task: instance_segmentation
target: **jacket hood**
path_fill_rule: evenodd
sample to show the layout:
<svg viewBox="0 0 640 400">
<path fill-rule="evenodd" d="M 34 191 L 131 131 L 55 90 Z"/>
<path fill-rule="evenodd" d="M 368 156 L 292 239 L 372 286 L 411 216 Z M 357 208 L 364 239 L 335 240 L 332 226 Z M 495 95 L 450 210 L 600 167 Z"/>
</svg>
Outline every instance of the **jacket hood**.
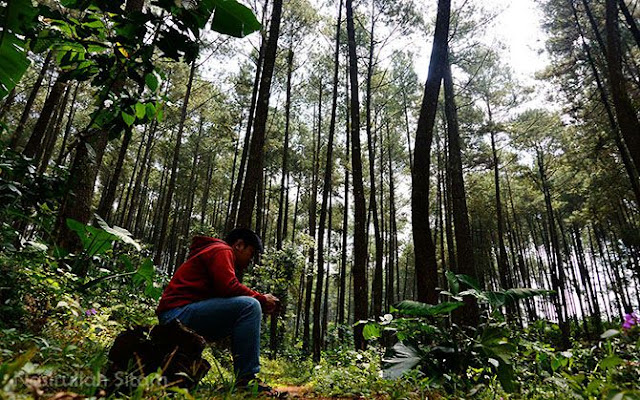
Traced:
<svg viewBox="0 0 640 400">
<path fill-rule="evenodd" d="M 189 258 L 200 252 L 209 246 L 215 243 L 219 243 L 227 245 L 227 243 L 220 239 L 210 237 L 206 236 L 195 236 L 192 240 L 190 247 L 190 251 L 188 257 Z"/>
</svg>

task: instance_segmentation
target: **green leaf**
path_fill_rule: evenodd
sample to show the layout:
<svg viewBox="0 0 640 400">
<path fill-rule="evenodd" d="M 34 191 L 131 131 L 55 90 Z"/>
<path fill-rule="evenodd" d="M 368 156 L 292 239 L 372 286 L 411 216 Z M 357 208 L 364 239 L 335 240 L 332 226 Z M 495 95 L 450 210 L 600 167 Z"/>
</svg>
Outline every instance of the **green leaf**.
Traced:
<svg viewBox="0 0 640 400">
<path fill-rule="evenodd" d="M 478 291 L 482 290 L 480 286 L 477 281 L 473 278 L 467 275 L 462 274 L 458 274 L 457 277 L 460 282 L 465 284 L 469 286 L 469 287 Z"/>
<path fill-rule="evenodd" d="M 95 217 L 97 221 L 99 226 L 105 231 L 114 236 L 116 239 L 128 244 L 132 245 L 139 251 L 141 250 L 141 246 L 136 240 L 131 237 L 132 235 L 129 231 L 123 228 L 116 226 L 110 227 L 102 218 L 95 214 Z"/>
<path fill-rule="evenodd" d="M 400 312 L 407 315 L 420 316 L 422 317 L 440 315 L 449 313 L 465 304 L 462 302 L 445 302 L 435 305 L 409 300 L 403 300 L 394 307 Z"/>
<path fill-rule="evenodd" d="M 124 112 L 125 111 L 121 111 L 121 115 L 123 120 L 128 126 L 132 126 L 135 121 L 135 116 Z"/>
<path fill-rule="evenodd" d="M 211 25 L 211 29 L 217 32 L 237 37 L 243 37 L 261 29 L 261 25 L 251 10 L 247 7 L 233 0 L 216 0 L 214 15 Z M 204 1 L 201 3 L 208 3 Z"/>
<path fill-rule="evenodd" d="M 137 119 L 143 119 L 146 114 L 146 108 L 144 104 L 138 102 L 138 103 L 135 104 L 135 114 Z"/>
<path fill-rule="evenodd" d="M 399 342 L 387 350 L 382 360 L 383 377 L 389 379 L 395 379 L 399 378 L 407 371 L 413 368 L 420 363 L 421 359 L 419 350 L 414 346 L 410 344 L 404 344 L 403 342 Z"/>
<path fill-rule="evenodd" d="M 610 329 L 606 331 L 600 336 L 602 339 L 606 339 L 617 335 L 620 334 L 620 331 L 615 329 Z"/>
<path fill-rule="evenodd" d="M 507 289 L 504 293 L 505 297 L 505 304 L 509 304 L 517 301 L 518 300 L 538 296 L 549 295 L 555 292 L 551 290 L 542 289 L 520 288 Z"/>
<path fill-rule="evenodd" d="M 151 259 L 146 259 L 143 263 L 138 269 L 134 275 L 133 279 L 136 284 L 139 284 L 143 282 L 149 283 L 153 283 L 153 277 L 155 273 L 155 268 L 153 263 Z"/>
<path fill-rule="evenodd" d="M 510 393 L 515 393 L 518 389 L 518 385 L 515 380 L 515 376 L 513 368 L 510 364 L 500 363 L 497 369 L 497 376 L 499 381 L 505 392 Z"/>
<path fill-rule="evenodd" d="M 145 107 L 146 117 L 150 120 L 151 120 L 155 117 L 156 113 L 156 109 L 153 103 L 146 103 Z"/>
<path fill-rule="evenodd" d="M 459 291 L 460 291 L 460 287 L 458 279 L 453 271 L 449 270 L 448 269 L 445 273 L 449 286 L 450 292 L 454 295 L 458 295 Z"/>
<path fill-rule="evenodd" d="M 6 0 L 6 5 L 0 15 L 4 17 L 0 21 L 4 34 L 8 31 L 18 34 L 22 34 L 31 28 L 36 21 L 35 18 L 38 14 L 38 9 L 34 7 L 31 0 Z"/>
<path fill-rule="evenodd" d="M 157 90 L 159 84 L 157 76 L 153 73 L 149 73 L 145 75 L 145 83 L 150 90 L 154 92 Z"/>
<path fill-rule="evenodd" d="M 0 99 L 4 98 L 18 83 L 28 68 L 30 63 L 25 50 L 25 43 L 10 32 L 4 31 L 0 33 Z"/>
<path fill-rule="evenodd" d="M 90 245 L 90 239 L 86 229 L 86 225 L 76 220 L 71 218 L 67 218 L 66 223 L 67 227 L 76 233 L 80 239 L 85 249 Z"/>
<path fill-rule="evenodd" d="M 381 335 L 381 331 L 379 325 L 374 323 L 368 323 L 364 326 L 363 331 L 363 335 L 365 340 L 373 339 L 375 338 L 379 338 Z"/>
<path fill-rule="evenodd" d="M 612 355 L 602 359 L 599 363 L 600 367 L 606 369 L 610 369 L 615 367 L 623 363 L 624 362 L 621 358 L 616 355 Z"/>
</svg>

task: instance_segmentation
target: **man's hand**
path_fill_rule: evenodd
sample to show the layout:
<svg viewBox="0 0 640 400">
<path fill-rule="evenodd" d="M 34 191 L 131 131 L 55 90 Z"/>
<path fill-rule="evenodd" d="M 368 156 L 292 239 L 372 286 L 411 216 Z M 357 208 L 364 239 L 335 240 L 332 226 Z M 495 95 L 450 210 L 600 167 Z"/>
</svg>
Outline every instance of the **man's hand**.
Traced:
<svg viewBox="0 0 640 400">
<path fill-rule="evenodd" d="M 266 300 L 264 304 L 263 305 L 263 312 L 266 314 L 271 314 L 275 312 L 278 308 L 280 303 L 280 300 L 275 296 L 271 294 L 265 294 L 264 296 Z"/>
</svg>

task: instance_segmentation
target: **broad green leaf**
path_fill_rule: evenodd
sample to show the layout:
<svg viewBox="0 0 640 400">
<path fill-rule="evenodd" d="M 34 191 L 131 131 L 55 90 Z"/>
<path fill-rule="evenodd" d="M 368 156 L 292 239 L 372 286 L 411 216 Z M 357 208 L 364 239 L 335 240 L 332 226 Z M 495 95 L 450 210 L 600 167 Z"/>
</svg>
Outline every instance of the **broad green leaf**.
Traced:
<svg viewBox="0 0 640 400">
<path fill-rule="evenodd" d="M 611 355 L 603 359 L 599 362 L 600 367 L 606 369 L 614 368 L 615 367 L 623 363 L 624 361 L 619 357 L 615 355 Z"/>
<path fill-rule="evenodd" d="M 144 292 L 146 296 L 147 296 L 155 300 L 158 300 L 161 296 L 163 291 L 162 288 L 154 286 L 153 283 L 149 283 L 146 287 Z"/>
<path fill-rule="evenodd" d="M 138 284 L 145 282 L 148 284 L 153 282 L 153 277 L 155 272 L 155 268 L 151 259 L 146 259 L 136 272 L 133 277 L 135 283 Z"/>
<path fill-rule="evenodd" d="M 121 111 L 121 115 L 123 120 L 128 126 L 132 126 L 135 121 L 135 116 L 124 112 L 125 111 Z"/>
<path fill-rule="evenodd" d="M 433 316 L 449 313 L 465 304 L 462 302 L 446 302 L 435 305 L 409 300 L 403 300 L 394 307 L 400 312 L 407 315 L 420 316 L 424 317 L 427 316 Z"/>
<path fill-rule="evenodd" d="M 143 119 L 145 116 L 146 112 L 146 108 L 144 104 L 138 102 L 138 103 L 135 104 L 135 112 L 136 118 L 141 119 Z"/>
<path fill-rule="evenodd" d="M 513 288 L 508 290 L 504 291 L 506 304 L 509 304 L 518 300 L 532 297 L 537 296 L 541 296 L 548 295 L 554 293 L 554 291 L 543 289 L 519 288 Z"/>
<path fill-rule="evenodd" d="M 381 331 L 379 325 L 374 323 L 368 323 L 364 326 L 363 331 L 363 335 L 365 340 L 373 339 L 375 338 L 379 338 L 381 335 Z"/>
<path fill-rule="evenodd" d="M 513 368 L 510 364 L 500 363 L 497 369 L 497 373 L 498 379 L 505 392 L 510 393 L 515 393 L 518 389 L 518 385 L 515 380 L 515 376 Z"/>
<path fill-rule="evenodd" d="M 155 117 L 156 113 L 156 109 L 153 103 L 146 103 L 145 107 L 146 117 L 150 120 L 151 120 Z"/>
<path fill-rule="evenodd" d="M 615 329 L 610 329 L 606 331 L 600 336 L 602 339 L 606 339 L 617 335 L 620 334 L 620 331 Z"/>
<path fill-rule="evenodd" d="M 2 31 L 0 37 L 0 99 L 4 98 L 18 83 L 28 68 L 30 63 L 25 50 L 25 43 L 10 32 Z"/>
<path fill-rule="evenodd" d="M 33 2 L 30 0 L 6 0 L 6 6 L 2 7 L 5 9 L 0 14 L 4 18 L 0 19 L 0 23 L 3 28 L 3 32 L 10 31 L 15 34 L 23 34 L 36 22 L 35 18 L 38 14 L 38 9 L 33 6 Z"/>
<path fill-rule="evenodd" d="M 123 228 L 116 226 L 110 227 L 102 218 L 95 214 L 95 217 L 97 221 L 99 226 L 105 231 L 116 237 L 119 240 L 128 244 L 132 245 L 139 251 L 141 250 L 141 246 L 136 240 L 131 237 L 132 235 L 129 231 Z"/>
<path fill-rule="evenodd" d="M 404 344 L 403 342 L 399 342 L 387 350 L 382 360 L 383 377 L 389 379 L 395 379 L 399 378 L 407 371 L 413 368 L 419 364 L 421 360 L 420 352 L 417 348 L 410 344 Z"/>
<path fill-rule="evenodd" d="M 247 7 L 234 0 L 216 0 L 214 15 L 211 25 L 211 29 L 217 32 L 237 37 L 243 37 L 260 29 L 261 25 L 251 10 Z M 202 3 L 206 3 L 204 0 Z"/>
<path fill-rule="evenodd" d="M 450 292 L 454 295 L 458 295 L 459 291 L 460 291 L 460 287 L 458 279 L 453 271 L 449 270 L 448 269 L 445 273 L 449 286 Z"/>
<path fill-rule="evenodd" d="M 159 82 L 158 81 L 157 76 L 153 73 L 149 73 L 145 75 L 145 82 L 147 86 L 150 90 L 154 92 L 157 90 Z"/>
<path fill-rule="evenodd" d="M 478 291 L 481 291 L 480 285 L 478 283 L 475 279 L 467 275 L 462 274 L 458 274 L 457 277 L 460 282 L 465 284 L 469 286 L 469 287 Z"/>
<path fill-rule="evenodd" d="M 80 239 L 83 245 L 83 248 L 86 249 L 90 244 L 90 239 L 88 233 L 86 229 L 86 225 L 76 220 L 71 218 L 67 218 L 66 223 L 67 227 L 76 233 Z"/>
</svg>

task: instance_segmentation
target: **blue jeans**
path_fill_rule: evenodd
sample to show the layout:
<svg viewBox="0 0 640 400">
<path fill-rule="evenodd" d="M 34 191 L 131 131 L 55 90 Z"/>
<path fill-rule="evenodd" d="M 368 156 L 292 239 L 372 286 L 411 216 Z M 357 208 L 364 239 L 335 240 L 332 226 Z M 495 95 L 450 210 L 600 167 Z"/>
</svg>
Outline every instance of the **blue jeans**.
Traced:
<svg viewBox="0 0 640 400">
<path fill-rule="evenodd" d="M 240 379 L 253 379 L 255 375 L 260 369 L 259 359 L 260 349 L 260 329 L 262 312 L 260 304 L 255 298 L 244 296 L 225 298 L 212 298 L 161 312 L 158 317 L 161 324 L 165 324 L 177 319 L 182 323 L 210 341 L 230 336 L 232 340 L 232 352 L 236 377 Z"/>
</svg>

